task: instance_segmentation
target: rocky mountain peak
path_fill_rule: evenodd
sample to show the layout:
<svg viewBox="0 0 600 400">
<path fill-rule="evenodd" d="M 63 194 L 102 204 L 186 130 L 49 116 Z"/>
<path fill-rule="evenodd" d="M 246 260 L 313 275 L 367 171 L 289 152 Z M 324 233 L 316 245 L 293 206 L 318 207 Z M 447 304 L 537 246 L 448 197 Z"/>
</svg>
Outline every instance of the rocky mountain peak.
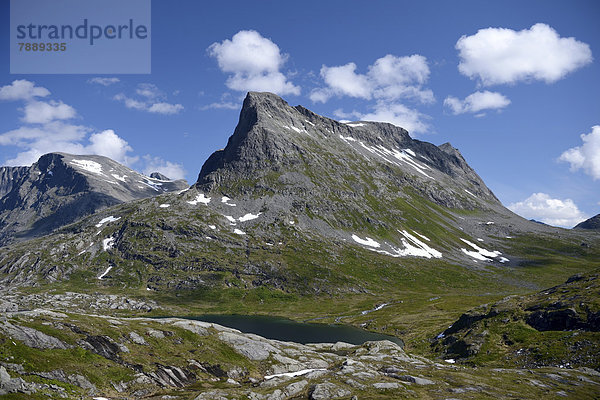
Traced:
<svg viewBox="0 0 600 400">
<path fill-rule="evenodd" d="M 154 179 L 168 181 L 172 180 L 171 179 L 163 174 L 159 172 L 152 172 L 149 176 Z"/>
<path fill-rule="evenodd" d="M 400 177 L 411 176 L 409 185 L 428 192 L 429 197 L 445 205 L 465 203 L 464 208 L 475 208 L 475 199 L 455 201 L 450 199 L 465 196 L 498 203 L 497 199 L 458 151 L 448 143 L 438 146 L 411 138 L 406 129 L 387 123 L 363 121 L 343 123 L 318 115 L 302 106 L 292 107 L 281 98 L 271 93 L 250 92 L 245 98 L 237 127 L 224 149 L 213 153 L 202 167 L 197 183 L 201 190 L 210 191 L 220 187 L 221 192 L 228 192 L 234 181 L 256 181 L 261 190 L 276 191 L 272 182 L 265 182 L 265 178 L 292 173 L 305 175 L 302 179 L 293 178 L 298 182 L 311 183 L 301 185 L 308 189 L 318 184 L 319 177 L 334 176 L 334 180 L 342 182 L 346 179 L 339 175 L 355 174 L 365 166 L 364 160 L 374 168 L 369 173 L 385 175 L 376 164 L 399 169 L 394 173 L 387 171 L 385 180 L 396 183 Z M 453 192 L 462 187 L 460 193 L 448 194 L 444 200 L 437 199 L 433 190 L 424 187 L 449 179 L 454 181 L 444 183 L 453 186 Z"/>
</svg>

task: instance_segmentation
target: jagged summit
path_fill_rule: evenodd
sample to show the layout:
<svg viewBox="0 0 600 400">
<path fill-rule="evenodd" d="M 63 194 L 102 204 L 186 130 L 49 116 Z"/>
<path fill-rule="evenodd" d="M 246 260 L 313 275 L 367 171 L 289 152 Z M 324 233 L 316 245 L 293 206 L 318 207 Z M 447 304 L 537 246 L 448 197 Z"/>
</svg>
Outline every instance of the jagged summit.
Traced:
<svg viewBox="0 0 600 400">
<path fill-rule="evenodd" d="M 390 181 L 411 180 L 409 184 L 422 191 L 435 182 L 456 193 L 452 194 L 434 190 L 444 198 L 436 198 L 434 191 L 429 190 L 427 196 L 445 206 L 450 202 L 464 208 L 475 208 L 477 200 L 499 202 L 494 195 L 464 159 L 460 152 L 448 143 L 438 146 L 411 138 L 406 130 L 388 123 L 362 121 L 349 123 L 342 123 L 316 114 L 301 106 L 292 107 L 281 98 L 271 93 L 249 92 L 244 101 L 238 124 L 226 147 L 212 154 L 203 166 L 196 185 L 203 190 L 211 190 L 227 182 L 243 179 L 263 179 L 270 174 L 284 174 L 292 171 L 303 174 L 316 185 L 315 179 L 309 177 L 303 171 L 314 174 L 317 178 L 328 175 L 338 182 L 344 180 L 339 174 L 356 173 L 367 165 L 374 167 L 370 171 Z M 386 165 L 385 171 L 375 165 Z M 261 186 L 268 184 L 262 181 Z"/>
<path fill-rule="evenodd" d="M 42 156 L 30 167 L 3 167 L 0 183 L 0 188 L 3 194 L 0 200 L 0 245 L 9 241 L 16 235 L 26 238 L 41 235 L 100 209 L 117 204 L 176 190 L 187 188 L 186 181 L 170 181 L 145 176 L 106 157 L 94 155 L 74 155 L 63 153 L 50 153 Z"/>
</svg>

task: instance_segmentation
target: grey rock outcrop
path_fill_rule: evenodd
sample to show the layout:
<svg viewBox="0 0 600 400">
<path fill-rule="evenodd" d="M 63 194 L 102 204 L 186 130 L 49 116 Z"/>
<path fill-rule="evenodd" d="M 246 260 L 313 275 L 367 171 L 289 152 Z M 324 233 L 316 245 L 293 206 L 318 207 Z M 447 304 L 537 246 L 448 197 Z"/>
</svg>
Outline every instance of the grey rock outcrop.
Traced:
<svg viewBox="0 0 600 400">
<path fill-rule="evenodd" d="M 69 346 L 61 340 L 32 328 L 13 324 L 9 322 L 0 323 L 0 329 L 15 340 L 21 341 L 27 346 L 40 349 L 67 349 Z"/>
</svg>

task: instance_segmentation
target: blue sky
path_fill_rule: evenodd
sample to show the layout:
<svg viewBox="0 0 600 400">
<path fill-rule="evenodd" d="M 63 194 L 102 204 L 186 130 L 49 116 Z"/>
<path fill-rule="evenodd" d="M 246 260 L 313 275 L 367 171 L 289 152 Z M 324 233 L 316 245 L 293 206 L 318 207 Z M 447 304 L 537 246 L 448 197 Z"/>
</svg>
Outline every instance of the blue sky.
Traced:
<svg viewBox="0 0 600 400">
<path fill-rule="evenodd" d="M 388 121 L 407 128 L 413 137 L 440 145 L 448 140 L 458 149 L 504 204 L 526 217 L 568 227 L 600 212 L 600 50 L 600 1 L 301 1 L 152 1 L 152 73 L 139 75 L 9 74 L 9 1 L 0 1 L 0 164 L 28 164 L 44 151 L 101 152 L 145 173 L 156 170 L 194 182 L 204 161 L 215 150 L 224 147 L 237 122 L 241 102 L 247 90 L 268 90 L 278 93 L 292 105 L 300 104 L 320 114 L 337 119 L 367 119 Z"/>
</svg>

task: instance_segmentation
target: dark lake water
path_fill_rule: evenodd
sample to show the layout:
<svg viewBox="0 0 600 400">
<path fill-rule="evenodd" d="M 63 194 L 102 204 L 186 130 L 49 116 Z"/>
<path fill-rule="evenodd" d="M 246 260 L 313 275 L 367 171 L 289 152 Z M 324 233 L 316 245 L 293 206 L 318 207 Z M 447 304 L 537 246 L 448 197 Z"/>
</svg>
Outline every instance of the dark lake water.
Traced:
<svg viewBox="0 0 600 400">
<path fill-rule="evenodd" d="M 252 333 L 270 339 L 295 342 L 304 344 L 309 343 L 327 343 L 344 342 L 359 345 L 368 341 L 389 340 L 403 346 L 402 340 L 392 336 L 371 332 L 351 326 L 336 324 L 332 325 L 315 323 L 302 323 L 279 317 L 238 315 L 202 315 L 191 319 L 214 323 L 239 330 L 245 333 Z"/>
</svg>

